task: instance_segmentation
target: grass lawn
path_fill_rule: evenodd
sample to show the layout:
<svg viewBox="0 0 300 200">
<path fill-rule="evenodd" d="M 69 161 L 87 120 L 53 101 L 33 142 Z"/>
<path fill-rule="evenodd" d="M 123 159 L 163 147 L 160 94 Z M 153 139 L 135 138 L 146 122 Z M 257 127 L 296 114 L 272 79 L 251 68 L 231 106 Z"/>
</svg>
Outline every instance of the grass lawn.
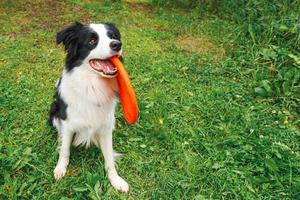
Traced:
<svg viewBox="0 0 300 200">
<path fill-rule="evenodd" d="M 194 11 L 171 8 L 160 8 L 146 1 L 123 1 L 119 3 L 68 0 L 64 1 L 18 1 L 1 0 L 0 6 L 0 199 L 200 199 L 300 199 L 300 141 L 299 116 L 296 111 L 283 102 L 268 98 L 256 97 L 253 92 L 258 83 L 253 77 L 261 75 L 252 67 L 241 61 L 246 57 L 253 56 L 247 37 L 240 33 L 237 25 L 228 20 L 209 15 L 200 18 Z M 130 193 L 121 195 L 111 187 L 107 179 L 100 150 L 94 147 L 88 149 L 80 148 L 73 148 L 67 175 L 59 182 L 54 181 L 53 172 L 58 156 L 56 132 L 47 125 L 48 110 L 54 93 L 54 85 L 63 68 L 65 54 L 62 47 L 55 44 L 56 32 L 76 20 L 85 23 L 115 22 L 121 30 L 124 46 L 125 63 L 136 91 L 140 109 L 140 117 L 138 123 L 132 126 L 127 125 L 118 106 L 117 121 L 113 147 L 126 155 L 118 162 L 118 171 L 130 185 Z M 246 41 L 245 45 L 241 45 L 241 41 Z"/>
</svg>

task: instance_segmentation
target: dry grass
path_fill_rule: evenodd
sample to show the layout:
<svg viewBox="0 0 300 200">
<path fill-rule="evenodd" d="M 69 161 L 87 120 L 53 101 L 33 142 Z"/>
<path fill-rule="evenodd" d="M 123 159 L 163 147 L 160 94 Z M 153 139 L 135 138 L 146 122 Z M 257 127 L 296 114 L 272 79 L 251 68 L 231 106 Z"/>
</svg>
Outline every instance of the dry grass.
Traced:
<svg viewBox="0 0 300 200">
<path fill-rule="evenodd" d="M 184 50 L 190 54 L 201 54 L 207 56 L 212 56 L 212 59 L 214 63 L 218 63 L 221 61 L 225 54 L 225 49 L 220 45 L 202 35 L 200 36 L 188 36 L 184 35 L 186 36 L 179 36 L 176 41 L 176 46 L 179 48 Z"/>
<path fill-rule="evenodd" d="M 10 24 L 10 27 L 4 27 L 6 33 L 4 34 L 9 38 L 15 38 L 18 34 L 23 36 L 31 33 L 33 29 L 38 30 L 57 31 L 57 29 L 67 25 L 70 23 L 70 18 L 73 18 L 84 23 L 89 22 L 91 18 L 90 14 L 84 9 L 64 2 L 47 0 L 43 1 L 42 0 L 34 1 L 25 0 L 19 2 L 17 7 L 12 7 L 10 1 L 4 1 L 0 3 L 0 18 L 3 24 Z M 9 14 L 14 12 L 14 15 Z"/>
</svg>

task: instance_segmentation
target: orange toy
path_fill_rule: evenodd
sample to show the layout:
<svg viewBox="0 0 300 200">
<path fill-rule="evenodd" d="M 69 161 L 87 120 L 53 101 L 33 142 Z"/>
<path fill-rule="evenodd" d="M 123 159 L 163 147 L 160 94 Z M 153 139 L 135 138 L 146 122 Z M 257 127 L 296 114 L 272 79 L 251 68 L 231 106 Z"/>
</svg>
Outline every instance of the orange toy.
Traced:
<svg viewBox="0 0 300 200">
<path fill-rule="evenodd" d="M 135 123 L 137 121 L 138 115 L 139 114 L 137 102 L 134 90 L 130 82 L 130 80 L 125 68 L 124 69 L 123 63 L 118 59 L 120 58 L 114 56 L 114 57 L 110 58 L 110 60 L 117 69 L 117 81 L 119 89 L 120 102 L 121 104 L 123 113 L 126 120 L 130 125 Z"/>
</svg>

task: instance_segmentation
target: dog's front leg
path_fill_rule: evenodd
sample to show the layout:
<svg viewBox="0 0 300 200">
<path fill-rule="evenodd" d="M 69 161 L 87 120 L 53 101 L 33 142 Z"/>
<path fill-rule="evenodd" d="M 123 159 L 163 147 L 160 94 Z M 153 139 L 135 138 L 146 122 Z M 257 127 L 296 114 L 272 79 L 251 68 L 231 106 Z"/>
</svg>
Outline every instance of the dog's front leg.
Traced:
<svg viewBox="0 0 300 200">
<path fill-rule="evenodd" d="M 105 167 L 107 171 L 108 177 L 110 181 L 110 182 L 114 188 L 121 192 L 128 192 L 129 188 L 129 186 L 127 182 L 122 178 L 119 176 L 116 170 L 114 160 L 114 155 L 112 143 L 112 130 L 101 135 L 100 138 L 100 145 L 105 162 Z"/>
<path fill-rule="evenodd" d="M 61 139 L 61 145 L 59 149 L 59 158 L 56 166 L 54 170 L 54 176 L 56 180 L 58 180 L 62 178 L 65 175 L 67 168 L 68 163 L 69 165 L 70 148 L 72 140 L 74 133 L 69 131 L 63 130 L 62 131 L 60 134 Z"/>
</svg>

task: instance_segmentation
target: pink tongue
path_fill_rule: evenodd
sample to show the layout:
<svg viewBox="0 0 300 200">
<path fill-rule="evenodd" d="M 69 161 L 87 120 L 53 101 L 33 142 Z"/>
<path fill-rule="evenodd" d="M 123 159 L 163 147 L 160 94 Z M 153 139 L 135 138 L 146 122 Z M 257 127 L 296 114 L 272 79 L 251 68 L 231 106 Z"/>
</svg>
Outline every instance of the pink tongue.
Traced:
<svg viewBox="0 0 300 200">
<path fill-rule="evenodd" d="M 115 68 L 110 61 L 102 60 L 91 60 L 90 63 L 93 68 L 98 71 L 103 71 L 105 73 L 110 73 L 115 71 L 116 70 Z"/>
</svg>

